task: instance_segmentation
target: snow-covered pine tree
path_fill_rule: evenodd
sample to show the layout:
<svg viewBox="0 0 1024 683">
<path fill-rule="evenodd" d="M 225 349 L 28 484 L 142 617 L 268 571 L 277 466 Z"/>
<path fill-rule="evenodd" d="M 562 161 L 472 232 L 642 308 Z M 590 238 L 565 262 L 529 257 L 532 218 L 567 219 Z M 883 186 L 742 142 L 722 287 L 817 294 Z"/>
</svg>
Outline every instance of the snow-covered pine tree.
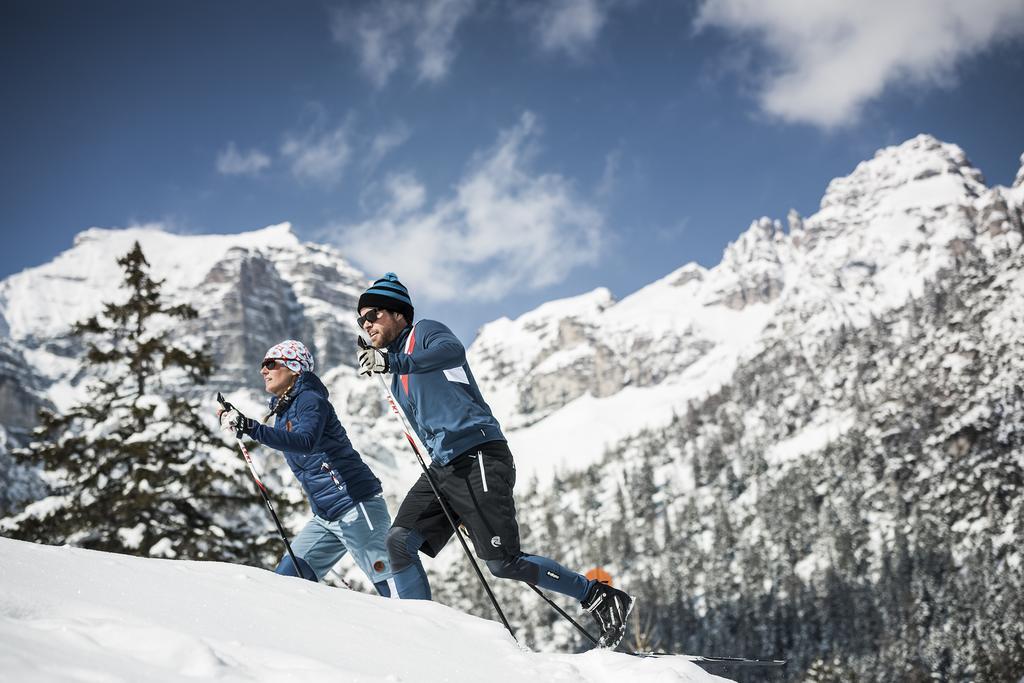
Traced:
<svg viewBox="0 0 1024 683">
<path fill-rule="evenodd" d="M 204 352 L 186 350 L 172 340 L 175 322 L 196 318 L 196 310 L 188 305 L 167 306 L 160 298 L 161 282 L 150 277 L 148 263 L 137 241 L 131 251 L 116 261 L 124 271 L 123 286 L 129 293 L 124 303 L 105 303 L 103 313 L 73 325 L 72 334 L 86 344 L 85 364 L 94 379 L 88 389 L 89 399 L 60 414 L 44 410 L 30 446 L 15 452 L 20 461 L 40 467 L 50 488 L 49 495 L 2 523 L 4 534 L 26 540 L 147 556 L 219 560 L 256 564 L 267 551 L 268 538 L 256 543 L 264 523 L 241 461 L 198 415 L 198 401 L 187 396 L 211 374 L 212 362 Z"/>
</svg>

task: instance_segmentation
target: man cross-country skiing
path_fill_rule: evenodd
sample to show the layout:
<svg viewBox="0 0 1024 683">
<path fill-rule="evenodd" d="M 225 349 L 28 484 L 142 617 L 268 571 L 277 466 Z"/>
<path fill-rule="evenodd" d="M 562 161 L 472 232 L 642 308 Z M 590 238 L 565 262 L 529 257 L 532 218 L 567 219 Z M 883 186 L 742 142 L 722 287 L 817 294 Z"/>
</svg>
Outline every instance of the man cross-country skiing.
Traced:
<svg viewBox="0 0 1024 683">
<path fill-rule="evenodd" d="M 358 300 L 358 323 L 370 340 L 370 348 L 362 342 L 358 355 L 361 374 L 390 373 L 392 393 L 432 456 L 428 472 L 456 521 L 467 528 L 476 552 L 494 576 L 521 581 L 575 598 L 596 619 L 602 632 L 601 645 L 614 648 L 623 636 L 634 598 L 622 591 L 569 570 L 550 559 L 521 552 L 513 495 L 516 474 L 513 458 L 498 423 L 481 394 L 466 359 L 465 348 L 447 326 L 433 320 L 421 320 L 414 324 L 414 308 L 408 292 L 394 273 L 388 273 L 373 284 Z M 405 497 L 386 540 L 398 595 L 402 598 L 430 599 L 430 586 L 418 554 L 420 550 L 433 558 L 450 539 L 454 531 L 424 472 Z"/>
</svg>

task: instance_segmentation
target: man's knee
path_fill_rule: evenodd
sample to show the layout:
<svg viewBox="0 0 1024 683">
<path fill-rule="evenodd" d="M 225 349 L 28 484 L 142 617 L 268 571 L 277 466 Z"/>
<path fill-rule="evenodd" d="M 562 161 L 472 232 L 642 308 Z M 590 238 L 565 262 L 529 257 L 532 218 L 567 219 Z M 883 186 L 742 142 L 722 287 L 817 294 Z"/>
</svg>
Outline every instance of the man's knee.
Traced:
<svg viewBox="0 0 1024 683">
<path fill-rule="evenodd" d="M 387 532 L 386 542 L 389 558 L 392 567 L 392 571 L 397 573 L 418 561 L 418 550 L 423 541 L 423 537 L 418 531 L 402 527 L 393 527 Z"/>
<path fill-rule="evenodd" d="M 522 554 L 517 557 L 486 561 L 486 565 L 491 573 L 496 577 L 521 581 L 536 585 L 539 578 L 539 566 L 527 561 Z"/>
</svg>

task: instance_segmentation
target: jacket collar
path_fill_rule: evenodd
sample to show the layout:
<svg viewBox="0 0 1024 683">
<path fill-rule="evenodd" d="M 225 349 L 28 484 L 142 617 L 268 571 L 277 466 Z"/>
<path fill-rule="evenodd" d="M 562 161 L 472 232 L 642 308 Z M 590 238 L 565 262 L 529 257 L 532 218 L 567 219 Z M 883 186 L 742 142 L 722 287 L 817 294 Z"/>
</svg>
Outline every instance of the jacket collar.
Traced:
<svg viewBox="0 0 1024 683">
<path fill-rule="evenodd" d="M 387 346 L 387 350 L 392 353 L 398 353 L 402 351 L 408 337 L 414 325 L 410 324 L 405 327 L 391 343 Z"/>
<path fill-rule="evenodd" d="M 282 397 L 272 396 L 269 401 L 271 412 L 275 411 L 280 401 L 284 401 L 286 403 L 281 407 L 286 410 L 288 405 L 302 392 L 308 390 L 313 391 L 327 397 L 329 392 L 318 377 L 312 372 L 303 372 L 296 379 L 289 391 Z"/>
</svg>

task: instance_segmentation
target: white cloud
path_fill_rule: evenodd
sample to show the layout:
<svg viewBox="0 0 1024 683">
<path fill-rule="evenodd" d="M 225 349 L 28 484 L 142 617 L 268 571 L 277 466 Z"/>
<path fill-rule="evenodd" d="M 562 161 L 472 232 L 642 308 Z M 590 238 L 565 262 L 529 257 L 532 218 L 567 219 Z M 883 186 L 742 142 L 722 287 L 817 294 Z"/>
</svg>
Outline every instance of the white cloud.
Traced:
<svg viewBox="0 0 1024 683">
<path fill-rule="evenodd" d="M 281 154 L 289 161 L 293 175 L 301 180 L 311 180 L 327 185 L 333 185 L 340 181 L 351 157 L 351 146 L 349 140 L 348 124 L 344 123 L 333 129 L 327 129 L 321 119 L 303 131 L 287 133 L 281 148 Z"/>
<path fill-rule="evenodd" d="M 435 81 L 442 80 L 447 74 L 454 57 L 454 35 L 459 23 L 465 19 L 474 7 L 474 0 L 434 0 L 430 2 L 416 2 L 421 14 L 415 21 L 416 28 L 414 42 L 419 56 L 418 67 L 419 76 L 422 80 Z"/>
<path fill-rule="evenodd" d="M 759 97 L 762 110 L 789 122 L 805 122 L 828 128 L 845 125 L 855 121 L 864 104 L 896 84 L 949 84 L 958 61 L 984 50 L 1000 40 L 1024 34 L 1024 3 L 1019 0 L 835 0 L 704 0 L 695 24 L 698 29 L 717 27 L 744 39 L 751 38 L 768 52 L 772 60 L 763 71 Z"/>
<path fill-rule="evenodd" d="M 475 0 L 380 0 L 366 5 L 359 10 L 337 9 L 333 11 L 331 29 L 335 41 L 351 46 L 357 53 L 362 71 L 376 87 L 383 87 L 408 58 L 416 61 L 415 68 L 420 81 L 439 82 L 447 76 L 455 57 L 454 37 L 459 25 L 474 10 Z"/>
<path fill-rule="evenodd" d="M 363 160 L 363 165 L 369 169 L 374 169 L 386 156 L 409 140 L 411 132 L 406 124 L 400 123 L 391 128 L 383 131 L 374 136 Z"/>
<path fill-rule="evenodd" d="M 579 59 L 592 47 L 606 22 L 609 9 L 613 2 L 606 0 L 557 0 L 550 2 L 542 2 L 533 13 L 533 30 L 537 37 L 540 47 L 547 52 L 563 52 L 571 57 Z"/>
<path fill-rule="evenodd" d="M 606 154 L 604 168 L 601 178 L 597 188 L 597 196 L 606 200 L 611 197 L 618 183 L 623 154 L 621 146 Z"/>
<path fill-rule="evenodd" d="M 263 169 L 271 166 L 271 159 L 265 154 L 255 149 L 242 153 L 232 140 L 226 148 L 218 153 L 216 161 L 216 167 L 218 172 L 225 175 L 256 175 Z"/>
<path fill-rule="evenodd" d="M 334 237 L 345 253 L 371 273 L 395 271 L 417 294 L 435 300 L 449 300 L 466 295 L 489 301 L 523 288 L 537 288 L 560 282 L 576 267 L 594 262 L 598 255 L 603 235 L 603 216 L 578 196 L 571 182 L 557 173 L 537 173 L 530 167 L 537 150 L 538 124 L 532 113 L 525 113 L 514 127 L 501 133 L 494 146 L 476 155 L 452 194 L 429 205 L 425 186 L 412 174 L 391 175 L 386 183 L 385 196 L 372 217 L 362 223 L 338 228 Z"/>
</svg>

